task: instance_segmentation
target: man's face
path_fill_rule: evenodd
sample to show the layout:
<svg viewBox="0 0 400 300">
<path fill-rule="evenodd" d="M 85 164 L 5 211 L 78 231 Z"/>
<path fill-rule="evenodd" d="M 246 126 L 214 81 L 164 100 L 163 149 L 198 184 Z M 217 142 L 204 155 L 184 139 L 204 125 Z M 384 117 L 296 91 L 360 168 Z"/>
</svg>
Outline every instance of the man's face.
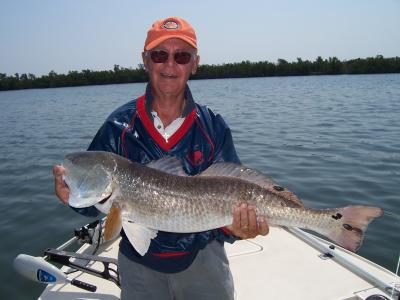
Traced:
<svg viewBox="0 0 400 300">
<path fill-rule="evenodd" d="M 185 89 L 186 83 L 191 74 L 195 74 L 199 61 L 199 56 L 195 55 L 196 49 L 187 43 L 180 39 L 172 38 L 161 43 L 149 51 L 142 54 L 144 65 L 149 75 L 152 88 L 155 97 L 160 96 L 175 96 L 182 95 Z M 162 63 L 156 63 L 152 61 L 150 52 L 155 51 L 160 51 L 160 50 L 168 53 L 168 59 Z M 187 64 L 179 64 L 175 61 L 174 54 L 178 52 L 187 52 L 193 54 Z"/>
</svg>

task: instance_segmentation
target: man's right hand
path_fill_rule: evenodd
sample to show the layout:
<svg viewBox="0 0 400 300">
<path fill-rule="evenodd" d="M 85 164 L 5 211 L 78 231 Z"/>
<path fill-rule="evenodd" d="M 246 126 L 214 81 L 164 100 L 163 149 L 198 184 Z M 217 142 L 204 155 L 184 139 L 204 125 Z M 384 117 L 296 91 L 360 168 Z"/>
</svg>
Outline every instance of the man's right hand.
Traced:
<svg viewBox="0 0 400 300">
<path fill-rule="evenodd" d="M 64 204 L 68 204 L 69 194 L 70 191 L 69 188 L 66 184 L 63 179 L 63 175 L 65 174 L 65 168 L 59 165 L 55 165 L 54 167 L 53 165 L 53 173 L 55 181 L 55 193 L 62 203 L 63 202 Z"/>
</svg>

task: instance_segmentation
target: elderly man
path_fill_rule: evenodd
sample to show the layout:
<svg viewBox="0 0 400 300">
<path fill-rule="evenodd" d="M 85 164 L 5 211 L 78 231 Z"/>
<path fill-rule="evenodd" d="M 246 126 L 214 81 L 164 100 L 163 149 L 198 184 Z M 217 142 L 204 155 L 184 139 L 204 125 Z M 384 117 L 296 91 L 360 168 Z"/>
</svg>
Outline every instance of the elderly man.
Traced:
<svg viewBox="0 0 400 300">
<path fill-rule="evenodd" d="M 189 23 L 179 17 L 170 17 L 154 23 L 148 32 L 142 55 L 144 65 L 150 79 L 144 95 L 122 106 L 112 113 L 97 133 L 88 150 L 111 151 L 134 161 L 144 164 L 167 155 L 178 156 L 183 162 L 185 171 L 191 175 L 199 173 L 216 161 L 240 162 L 234 147 L 230 131 L 220 115 L 216 115 L 209 109 L 195 103 L 187 83 L 191 74 L 195 74 L 199 63 L 197 52 L 197 38 L 194 30 Z M 254 210 L 244 203 L 234 209 L 232 226 L 203 232 L 186 234 L 166 232 L 161 232 L 152 240 L 148 252 L 143 256 L 139 255 L 131 245 L 123 232 L 118 259 L 121 278 L 121 299 L 219 299 L 233 299 L 233 282 L 223 244 L 224 241 L 232 242 L 239 238 L 253 238 L 259 234 L 266 235 L 268 231 L 268 224 L 262 219 L 258 221 Z M 63 169 L 60 165 L 54 167 L 56 194 L 64 203 L 68 203 L 69 189 L 62 180 Z M 93 207 L 80 212 L 87 215 L 94 215 L 99 212 Z"/>
</svg>

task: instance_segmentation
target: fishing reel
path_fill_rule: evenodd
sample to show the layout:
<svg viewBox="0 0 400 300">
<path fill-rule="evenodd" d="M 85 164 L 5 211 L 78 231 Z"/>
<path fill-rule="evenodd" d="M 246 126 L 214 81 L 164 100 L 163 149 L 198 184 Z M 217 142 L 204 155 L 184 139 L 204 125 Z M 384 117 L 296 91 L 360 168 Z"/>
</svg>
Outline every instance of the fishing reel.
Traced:
<svg viewBox="0 0 400 300">
<path fill-rule="evenodd" d="M 93 222 L 85 225 L 80 228 L 74 230 L 74 235 L 77 239 L 78 244 L 84 244 L 86 243 L 91 245 L 95 247 L 96 251 L 101 242 L 102 242 L 102 233 L 104 220 L 97 220 Z"/>
</svg>

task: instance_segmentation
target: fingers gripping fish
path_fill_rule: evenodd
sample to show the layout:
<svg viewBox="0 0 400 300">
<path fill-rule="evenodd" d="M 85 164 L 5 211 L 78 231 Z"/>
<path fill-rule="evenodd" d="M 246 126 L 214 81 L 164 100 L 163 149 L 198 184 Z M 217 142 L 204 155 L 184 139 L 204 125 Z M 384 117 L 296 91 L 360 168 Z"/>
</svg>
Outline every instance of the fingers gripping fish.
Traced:
<svg viewBox="0 0 400 300">
<path fill-rule="evenodd" d="M 173 157 L 166 157 L 144 166 L 109 152 L 88 152 L 73 153 L 66 155 L 63 164 L 66 170 L 65 180 L 70 189 L 69 205 L 76 208 L 88 207 L 93 205 L 108 214 L 104 236 L 105 240 L 111 239 L 123 228 L 130 242 L 142 256 L 146 253 L 151 241 L 157 234 L 158 230 L 162 231 L 186 233 L 203 231 L 226 226 L 232 224 L 234 207 L 243 201 L 254 207 L 257 215 L 265 217 L 270 226 L 298 227 L 311 230 L 323 235 L 348 250 L 355 251 L 360 247 L 368 224 L 376 217 L 382 216 L 383 212 L 381 208 L 366 206 L 351 206 L 329 209 L 316 209 L 306 208 L 296 196 L 286 189 L 275 184 L 270 178 L 256 170 L 232 163 L 215 163 L 202 173 L 195 176 L 188 176 L 183 170 L 180 161 Z"/>
</svg>

